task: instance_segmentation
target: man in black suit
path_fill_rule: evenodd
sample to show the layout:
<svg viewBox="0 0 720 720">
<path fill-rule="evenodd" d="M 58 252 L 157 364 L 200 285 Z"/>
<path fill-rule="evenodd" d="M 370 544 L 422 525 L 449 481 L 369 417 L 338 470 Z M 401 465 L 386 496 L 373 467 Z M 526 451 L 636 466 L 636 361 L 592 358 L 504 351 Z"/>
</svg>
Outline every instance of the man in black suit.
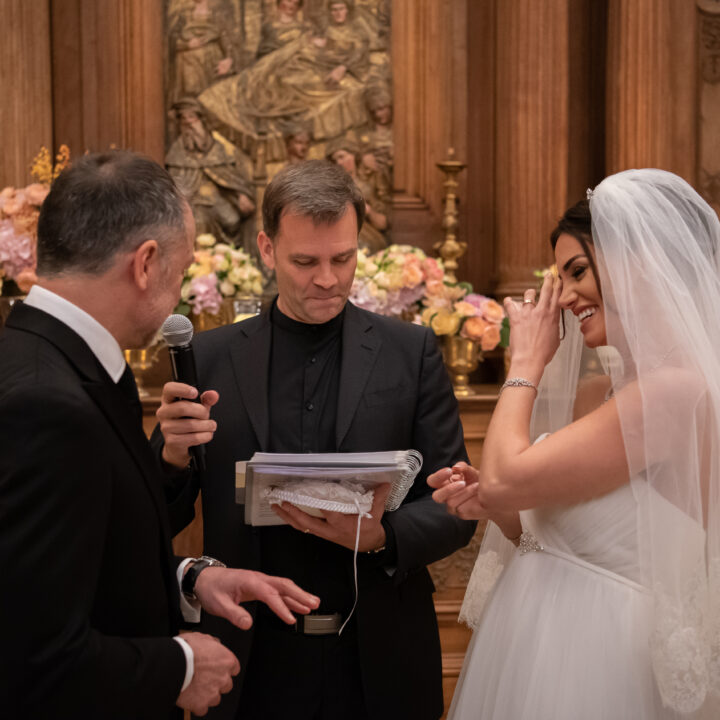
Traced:
<svg viewBox="0 0 720 720">
<path fill-rule="evenodd" d="M 425 476 L 466 457 L 457 405 L 434 335 L 429 329 L 364 312 L 347 302 L 355 271 L 358 235 L 366 205 L 350 177 L 340 168 L 318 160 L 283 169 L 268 187 L 263 202 L 264 229 L 257 241 L 264 263 L 276 273 L 279 294 L 272 307 L 257 318 L 198 335 L 194 343 L 203 403 L 175 401 L 177 397 L 195 397 L 195 390 L 175 382 L 165 386 L 154 440 L 168 468 L 166 493 L 176 531 L 189 522 L 198 488 L 202 490 L 205 550 L 249 567 L 285 574 L 322 597 L 320 608 L 292 633 L 258 607 L 253 638 L 210 618 L 205 626 L 238 654 L 245 669 L 242 680 L 212 713 L 213 717 L 273 720 L 437 719 L 443 711 L 439 638 L 432 597 L 433 587 L 426 566 L 468 543 L 476 527 L 434 507 Z M 257 451 L 294 452 L 344 452 L 410 449 L 420 450 L 425 464 L 402 506 L 393 513 L 382 513 L 387 487 L 377 493 L 370 518 L 362 521 L 359 543 L 357 610 L 340 636 L 337 630 L 351 612 L 355 595 L 353 561 L 357 516 L 326 512 L 318 519 L 286 503 L 277 511 L 287 525 L 256 528 L 244 524 L 244 506 L 235 503 L 235 462 L 247 460 Z M 207 472 L 201 476 L 187 469 L 189 446 L 206 442 Z"/>
<path fill-rule="evenodd" d="M 12 311 L 0 340 L 0 535 L 2 646 L 0 653 L 0 715 L 5 718 L 60 719 L 163 718 L 187 708 L 202 715 L 228 691 L 239 668 L 236 657 L 216 639 L 196 631 L 177 637 L 181 619 L 180 578 L 191 600 L 183 600 L 183 614 L 199 614 L 198 604 L 247 629 L 251 620 L 238 602 L 262 598 L 290 623 L 294 611 L 315 603 L 289 581 L 246 571 L 209 567 L 210 560 L 178 562 L 171 554 L 167 515 L 157 462 L 143 433 L 137 390 L 120 348 L 145 346 L 178 300 L 182 277 L 193 256 L 194 224 L 188 206 L 166 172 L 152 161 L 127 152 L 84 156 L 58 177 L 42 207 L 38 230 L 38 283 Z"/>
</svg>

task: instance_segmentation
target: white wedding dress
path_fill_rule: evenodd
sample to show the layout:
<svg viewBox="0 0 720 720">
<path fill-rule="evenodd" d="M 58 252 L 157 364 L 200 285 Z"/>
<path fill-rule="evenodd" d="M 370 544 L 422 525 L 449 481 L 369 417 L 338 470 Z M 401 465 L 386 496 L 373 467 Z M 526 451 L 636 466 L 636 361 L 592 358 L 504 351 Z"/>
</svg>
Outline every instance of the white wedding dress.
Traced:
<svg viewBox="0 0 720 720">
<path fill-rule="evenodd" d="M 543 550 L 514 552 L 493 589 L 469 647 L 449 715 L 450 720 L 661 720 L 681 717 L 662 705 L 652 672 L 649 647 L 651 595 L 639 583 L 636 517 L 638 508 L 629 483 L 604 496 L 572 507 L 521 512 L 524 531 L 532 533 Z"/>
</svg>

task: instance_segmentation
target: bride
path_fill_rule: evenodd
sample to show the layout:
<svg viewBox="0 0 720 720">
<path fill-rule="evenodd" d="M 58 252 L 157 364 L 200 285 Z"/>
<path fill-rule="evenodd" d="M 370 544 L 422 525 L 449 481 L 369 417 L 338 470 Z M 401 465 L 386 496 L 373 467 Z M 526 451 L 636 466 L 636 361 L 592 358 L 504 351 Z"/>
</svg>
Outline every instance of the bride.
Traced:
<svg viewBox="0 0 720 720">
<path fill-rule="evenodd" d="M 568 209 L 551 236 L 559 277 L 546 276 L 540 294 L 528 289 L 522 303 L 505 302 L 511 325 L 511 365 L 487 433 L 479 469 L 461 465 L 436 471 L 427 481 L 435 488 L 433 498 L 462 518 L 490 519 L 460 615 L 475 631 L 450 711 L 450 720 L 643 720 L 720 717 L 720 275 L 719 266 L 720 222 L 710 207 L 679 177 L 661 170 L 631 170 L 608 177 L 582 202 Z"/>
</svg>

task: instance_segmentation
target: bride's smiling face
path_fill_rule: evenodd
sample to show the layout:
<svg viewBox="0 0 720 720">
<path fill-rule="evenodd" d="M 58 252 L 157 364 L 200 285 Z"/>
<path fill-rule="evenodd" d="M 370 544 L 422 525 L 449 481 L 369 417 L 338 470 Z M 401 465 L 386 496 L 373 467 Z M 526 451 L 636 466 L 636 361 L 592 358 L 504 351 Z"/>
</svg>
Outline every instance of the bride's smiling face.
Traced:
<svg viewBox="0 0 720 720">
<path fill-rule="evenodd" d="M 559 301 L 561 307 L 572 312 L 578 317 L 585 344 L 591 348 L 607 344 L 604 303 L 593 269 L 596 264 L 594 252 L 591 243 L 587 244 L 588 250 L 593 256 L 589 259 L 586 251 L 578 240 L 571 235 L 563 232 L 558 238 L 555 248 L 555 257 L 559 275 L 562 282 L 562 290 Z"/>
</svg>

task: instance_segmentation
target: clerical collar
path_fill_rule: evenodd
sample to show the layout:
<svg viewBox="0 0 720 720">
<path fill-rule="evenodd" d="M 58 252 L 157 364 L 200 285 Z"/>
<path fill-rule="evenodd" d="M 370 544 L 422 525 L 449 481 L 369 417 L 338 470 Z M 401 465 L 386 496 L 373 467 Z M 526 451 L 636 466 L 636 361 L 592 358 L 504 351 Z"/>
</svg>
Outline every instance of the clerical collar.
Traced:
<svg viewBox="0 0 720 720">
<path fill-rule="evenodd" d="M 326 323 L 318 324 L 304 323 L 293 319 L 284 314 L 277 306 L 277 296 L 273 302 L 271 313 L 271 319 L 272 323 L 282 329 L 295 334 L 308 336 L 316 338 L 329 336 L 339 331 L 342 326 L 345 312 L 345 305 L 339 314 Z"/>
</svg>

